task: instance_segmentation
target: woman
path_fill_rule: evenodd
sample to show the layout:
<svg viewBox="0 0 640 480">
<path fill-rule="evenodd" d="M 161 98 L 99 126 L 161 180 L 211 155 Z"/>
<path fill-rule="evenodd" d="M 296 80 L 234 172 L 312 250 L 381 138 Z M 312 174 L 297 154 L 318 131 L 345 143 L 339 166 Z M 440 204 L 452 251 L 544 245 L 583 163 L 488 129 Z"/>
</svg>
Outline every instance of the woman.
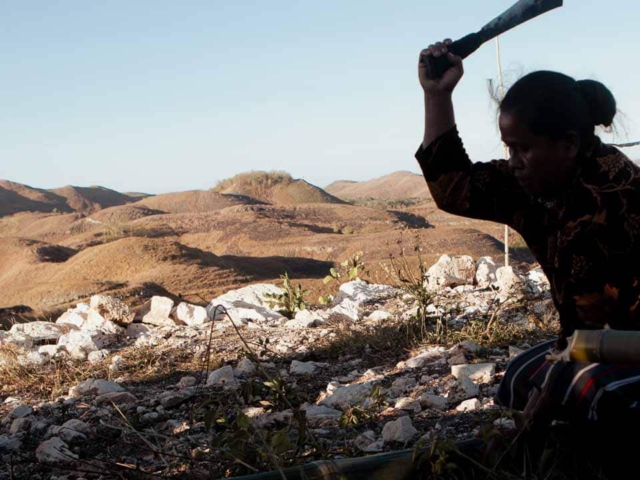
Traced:
<svg viewBox="0 0 640 480">
<path fill-rule="evenodd" d="M 640 329 L 640 169 L 616 148 L 603 144 L 594 132 L 596 125 L 611 126 L 616 114 L 616 102 L 610 91 L 601 83 L 589 80 L 578 81 L 557 72 L 539 71 L 525 76 L 513 85 L 500 103 L 499 128 L 510 153 L 510 159 L 471 163 L 457 132 L 451 93 L 463 75 L 462 60 L 446 50 L 451 40 L 444 40 L 420 52 L 419 77 L 424 92 L 425 112 L 425 133 L 416 157 L 438 208 L 453 214 L 507 224 L 521 234 L 550 281 L 553 299 L 560 316 L 561 331 L 558 340 L 535 347 L 512 360 L 495 397 L 498 404 L 526 412 L 531 422 L 545 425 L 555 418 L 587 423 L 599 420 L 607 423 L 640 418 L 640 366 L 552 363 L 544 357 L 552 350 L 564 349 L 567 337 L 577 329 Z M 430 55 L 447 57 L 452 65 L 437 82 L 426 77 L 422 62 Z"/>
</svg>

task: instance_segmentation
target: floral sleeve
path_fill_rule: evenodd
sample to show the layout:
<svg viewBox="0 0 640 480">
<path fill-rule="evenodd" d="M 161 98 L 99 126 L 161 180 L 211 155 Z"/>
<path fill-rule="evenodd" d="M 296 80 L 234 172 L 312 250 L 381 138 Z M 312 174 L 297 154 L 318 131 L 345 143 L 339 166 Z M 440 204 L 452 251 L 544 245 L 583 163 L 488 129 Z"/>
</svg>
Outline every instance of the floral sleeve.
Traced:
<svg viewBox="0 0 640 480">
<path fill-rule="evenodd" d="M 492 160 L 488 162 L 472 163 L 467 154 L 458 133 L 456 126 L 436 139 L 425 149 L 421 145 L 415 155 L 437 207 L 449 213 L 467 217 L 498 222 L 513 226 L 516 217 L 527 204 L 527 198 L 508 168 L 506 160 Z"/>
</svg>

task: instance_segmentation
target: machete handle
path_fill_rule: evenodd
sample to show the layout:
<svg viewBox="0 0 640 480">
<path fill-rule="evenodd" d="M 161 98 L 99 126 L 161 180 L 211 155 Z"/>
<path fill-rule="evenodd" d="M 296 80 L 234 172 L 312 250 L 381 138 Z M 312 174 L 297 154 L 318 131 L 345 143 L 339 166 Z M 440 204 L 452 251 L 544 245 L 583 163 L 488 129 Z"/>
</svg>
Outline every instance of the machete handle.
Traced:
<svg viewBox="0 0 640 480">
<path fill-rule="evenodd" d="M 480 47 L 485 41 L 479 33 L 472 33 L 454 42 L 447 47 L 449 52 L 464 59 Z M 445 71 L 452 66 L 452 65 L 446 56 L 435 57 L 431 55 L 422 57 L 420 62 L 424 65 L 427 78 L 434 80 L 441 78 Z"/>
</svg>

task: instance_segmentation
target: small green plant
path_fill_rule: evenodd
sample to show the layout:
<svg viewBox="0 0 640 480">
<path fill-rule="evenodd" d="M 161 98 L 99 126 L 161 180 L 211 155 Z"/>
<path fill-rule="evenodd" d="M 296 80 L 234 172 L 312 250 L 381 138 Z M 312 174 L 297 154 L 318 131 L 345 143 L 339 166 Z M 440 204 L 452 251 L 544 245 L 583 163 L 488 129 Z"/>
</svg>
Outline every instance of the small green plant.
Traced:
<svg viewBox="0 0 640 480">
<path fill-rule="evenodd" d="M 310 290 L 303 290 L 300 283 L 294 287 L 292 285 L 287 273 L 280 276 L 283 282 L 284 293 L 280 294 L 265 293 L 264 296 L 270 308 L 278 308 L 278 312 L 287 318 L 292 319 L 298 311 L 302 311 L 307 309 L 308 305 L 304 297 L 309 294 Z"/>
<path fill-rule="evenodd" d="M 339 264 L 339 269 L 334 267 L 331 268 L 328 275 L 323 279 L 323 283 L 326 285 L 337 280 L 338 282 L 343 278 L 348 278 L 348 281 L 361 281 L 360 272 L 364 267 L 365 263 L 361 260 L 364 255 L 362 251 L 358 251 L 348 259 Z M 319 297 L 318 302 L 322 305 L 332 304 L 334 296 L 330 294 L 327 294 Z M 364 272 L 368 275 L 368 270 Z"/>
<path fill-rule="evenodd" d="M 404 241 L 401 233 L 398 243 L 400 247 L 400 254 L 398 258 L 390 251 L 389 256 L 391 267 L 391 271 L 386 265 L 382 266 L 395 281 L 397 288 L 403 291 L 415 300 L 417 304 L 417 312 L 416 316 L 420 324 L 421 331 L 423 338 L 428 334 L 428 315 L 427 308 L 434 303 L 435 293 L 428 288 L 425 282 L 425 277 L 428 270 L 422 256 L 422 249 L 417 235 L 413 249 L 417 258 L 417 266 L 412 267 L 405 252 Z M 446 334 L 446 325 L 440 315 L 436 320 L 434 336 L 436 341 L 443 341 Z"/>
</svg>

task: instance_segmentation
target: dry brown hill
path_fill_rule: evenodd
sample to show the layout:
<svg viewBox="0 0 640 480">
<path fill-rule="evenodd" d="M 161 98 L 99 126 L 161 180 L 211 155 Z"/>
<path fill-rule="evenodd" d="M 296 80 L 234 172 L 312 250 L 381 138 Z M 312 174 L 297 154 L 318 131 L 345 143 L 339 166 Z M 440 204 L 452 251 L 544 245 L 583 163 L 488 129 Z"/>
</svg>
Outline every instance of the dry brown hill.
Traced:
<svg viewBox="0 0 640 480">
<path fill-rule="evenodd" d="M 60 212 L 67 213 L 74 212 L 89 214 L 101 209 L 137 201 L 140 197 L 132 197 L 100 186 L 84 187 L 68 186 L 50 190 L 35 188 L 18 183 L 0 179 L 0 216 L 12 215 L 21 212 Z"/>
<path fill-rule="evenodd" d="M 199 190 L 190 191 L 157 195 L 148 197 L 135 204 L 168 213 L 196 213 L 217 210 L 236 205 L 258 204 L 263 203 L 253 198 L 241 195 L 220 193 L 210 190 L 207 191 Z"/>
<path fill-rule="evenodd" d="M 326 191 L 335 196 L 344 200 L 352 200 L 369 198 L 387 200 L 412 199 L 432 199 L 423 176 L 413 173 L 405 171 L 399 171 L 394 173 L 367 181 L 358 182 L 350 181 L 336 181 L 325 188 Z"/>
<path fill-rule="evenodd" d="M 293 179 L 289 174 L 282 172 L 250 172 L 237 175 L 229 179 L 221 181 L 213 190 L 217 193 L 242 195 L 256 199 L 260 201 L 276 205 L 291 205 L 313 203 L 330 203 L 339 204 L 344 202 L 326 191 L 303 180 Z"/>
</svg>

